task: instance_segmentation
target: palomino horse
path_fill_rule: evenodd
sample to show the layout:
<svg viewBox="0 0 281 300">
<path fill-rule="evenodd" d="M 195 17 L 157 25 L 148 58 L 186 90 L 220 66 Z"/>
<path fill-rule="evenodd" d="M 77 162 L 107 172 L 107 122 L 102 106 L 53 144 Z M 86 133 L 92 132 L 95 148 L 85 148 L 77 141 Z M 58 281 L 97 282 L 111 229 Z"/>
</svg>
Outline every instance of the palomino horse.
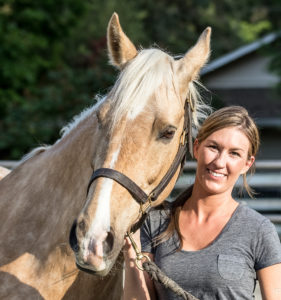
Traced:
<svg viewBox="0 0 281 300">
<path fill-rule="evenodd" d="M 193 82 L 209 57 L 210 31 L 209 27 L 204 31 L 196 44 L 185 56 L 178 60 L 157 49 L 150 49 L 138 51 L 121 29 L 117 14 L 113 14 L 108 26 L 107 34 L 109 55 L 112 64 L 122 70 L 111 91 L 93 107 L 86 110 L 69 125 L 63 129 L 63 137 L 52 146 L 35 149 L 28 155 L 18 167 L 0 181 L 0 217 L 1 221 L 0 238 L 1 242 L 0 255 L 0 299 L 7 299 L 117 299 L 121 299 L 122 277 L 122 268 L 106 275 L 114 264 L 122 248 L 125 233 L 138 217 L 140 207 L 128 191 L 109 178 L 99 178 L 92 184 L 86 197 L 87 184 L 93 170 L 106 167 L 120 171 L 134 181 L 147 193 L 157 185 L 169 168 L 177 152 L 184 122 L 184 105 L 187 93 L 191 95 L 196 109 L 192 116 L 194 125 L 208 106 L 200 101 Z M 68 244 L 69 232 L 74 219 L 78 219 L 75 233 L 80 250 L 74 255 Z M 156 206 L 163 201 L 173 188 L 178 174 L 176 174 L 155 203 Z M 106 277 L 102 278 L 78 270 L 75 263 L 81 267 Z"/>
</svg>

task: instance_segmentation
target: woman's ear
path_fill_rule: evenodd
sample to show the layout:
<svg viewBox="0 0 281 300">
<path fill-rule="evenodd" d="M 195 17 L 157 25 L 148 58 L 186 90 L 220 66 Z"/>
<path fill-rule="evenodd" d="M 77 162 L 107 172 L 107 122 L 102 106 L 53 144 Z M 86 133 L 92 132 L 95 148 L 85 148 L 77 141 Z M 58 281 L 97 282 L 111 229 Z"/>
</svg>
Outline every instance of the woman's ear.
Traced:
<svg viewBox="0 0 281 300">
<path fill-rule="evenodd" d="M 242 175 L 243 174 L 247 173 L 247 172 L 251 167 L 253 164 L 255 160 L 255 158 L 256 157 L 252 156 L 246 161 L 246 163 L 243 169 L 240 174 Z"/>
<path fill-rule="evenodd" d="M 198 151 L 199 143 L 198 139 L 195 139 L 193 146 L 193 155 L 196 160 L 197 160 L 198 156 Z"/>
</svg>

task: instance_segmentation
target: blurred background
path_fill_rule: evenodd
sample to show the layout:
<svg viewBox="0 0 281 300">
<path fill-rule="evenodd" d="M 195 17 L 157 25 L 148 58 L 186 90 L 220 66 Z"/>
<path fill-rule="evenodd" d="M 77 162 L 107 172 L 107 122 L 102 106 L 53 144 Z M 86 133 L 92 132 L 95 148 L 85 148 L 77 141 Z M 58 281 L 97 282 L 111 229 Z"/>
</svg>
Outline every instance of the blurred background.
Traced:
<svg viewBox="0 0 281 300">
<path fill-rule="evenodd" d="M 242 202 L 267 216 L 275 225 L 281 238 L 281 0 L 275 0 L 140 0 L 45 0 L 41 1 L 29 0 L 0 0 L 0 165 L 13 169 L 22 155 L 40 144 L 53 144 L 59 137 L 60 129 L 70 121 L 73 116 L 94 103 L 94 95 L 99 94 L 106 94 L 116 79 L 117 71 L 108 64 L 106 48 L 106 26 L 114 10 L 118 13 L 123 29 L 138 47 L 157 46 L 175 55 L 184 54 L 195 42 L 202 31 L 208 26 L 212 26 L 212 53 L 210 62 L 201 73 L 201 80 L 209 90 L 203 97 L 216 109 L 228 105 L 237 104 L 246 107 L 257 122 L 261 135 L 261 148 L 256 165 L 256 174 L 247 180 L 257 193 L 254 201 L 244 193 L 239 197 L 242 181 L 238 181 L 234 194 Z M 171 199 L 194 180 L 196 163 L 189 159 L 172 195 Z M 258 290 L 255 298 L 261 299 Z"/>
<path fill-rule="evenodd" d="M 201 32 L 208 26 L 212 26 L 212 53 L 210 67 L 213 61 L 269 35 L 275 35 L 270 40 L 250 51 L 239 53 L 204 71 L 201 80 L 213 92 L 205 95 L 214 107 L 237 103 L 246 106 L 257 120 L 265 136 L 274 138 L 262 144 L 261 157 L 269 159 L 281 159 L 281 151 L 276 146 L 275 130 L 280 136 L 281 118 L 281 40 L 280 36 L 281 22 L 281 0 L 172 0 L 137 1 L 123 0 L 46 0 L 42 1 L 22 0 L 0 0 L 0 159 L 18 159 L 25 153 L 39 144 L 52 144 L 59 136 L 60 129 L 76 114 L 93 103 L 94 95 L 98 93 L 105 94 L 115 81 L 117 73 L 107 62 L 106 43 L 106 26 L 113 12 L 118 12 L 124 30 L 137 46 L 147 47 L 156 45 L 175 55 L 185 53 L 189 47 L 193 45 Z"/>
<path fill-rule="evenodd" d="M 53 144 L 59 137 L 59 130 L 70 121 L 73 116 L 94 103 L 94 95 L 99 94 L 106 94 L 116 79 L 117 71 L 108 64 L 106 45 L 106 26 L 114 10 L 118 13 L 123 29 L 138 47 L 157 46 L 175 55 L 184 54 L 195 42 L 202 31 L 208 26 L 212 26 L 212 53 L 210 62 L 201 73 L 201 80 L 210 91 L 203 96 L 215 108 L 236 104 L 245 106 L 256 121 L 260 129 L 262 142 L 260 154 L 257 159 L 257 174 L 248 180 L 258 193 L 254 202 L 244 194 L 242 200 L 269 217 L 276 225 L 281 235 L 281 17 L 281 0 L 156 0 L 152 1 L 142 0 L 135 1 L 127 0 L 46 0 L 42 1 L 20 0 L 0 0 L 0 152 L 1 166 L 14 167 L 13 161 L 19 160 L 24 153 L 41 144 Z M 188 162 L 183 176 L 177 185 L 176 192 L 193 181 L 194 175 L 195 163 Z"/>
</svg>

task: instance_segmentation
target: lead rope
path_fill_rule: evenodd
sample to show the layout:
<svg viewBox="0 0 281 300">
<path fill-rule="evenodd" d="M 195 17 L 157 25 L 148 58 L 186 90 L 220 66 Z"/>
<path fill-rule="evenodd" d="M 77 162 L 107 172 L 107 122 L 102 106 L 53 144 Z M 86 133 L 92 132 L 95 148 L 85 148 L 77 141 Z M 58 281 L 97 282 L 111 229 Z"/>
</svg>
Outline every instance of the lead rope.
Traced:
<svg viewBox="0 0 281 300">
<path fill-rule="evenodd" d="M 191 294 L 183 289 L 174 281 L 165 275 L 165 273 L 153 262 L 152 262 L 148 256 L 143 254 L 138 248 L 132 236 L 132 232 L 128 233 L 127 231 L 127 236 L 130 240 L 133 247 L 136 253 L 136 255 L 135 262 L 138 269 L 142 271 L 146 271 L 149 275 L 151 279 L 162 284 L 165 288 L 169 288 L 170 289 L 176 294 L 186 300 L 200 300 Z M 146 260 L 142 263 L 143 258 L 144 259 Z"/>
</svg>

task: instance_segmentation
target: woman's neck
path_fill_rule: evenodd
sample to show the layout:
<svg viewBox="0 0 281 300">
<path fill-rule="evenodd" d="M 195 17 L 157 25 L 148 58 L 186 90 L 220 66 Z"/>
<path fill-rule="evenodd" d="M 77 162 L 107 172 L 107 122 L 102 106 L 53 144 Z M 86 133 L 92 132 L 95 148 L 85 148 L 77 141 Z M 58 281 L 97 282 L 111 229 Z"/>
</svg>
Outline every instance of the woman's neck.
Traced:
<svg viewBox="0 0 281 300">
<path fill-rule="evenodd" d="M 188 214 L 192 214 L 192 215 L 197 217 L 199 222 L 203 222 L 217 216 L 226 216 L 231 215 L 238 205 L 238 203 L 232 198 L 231 194 L 232 193 L 228 191 L 224 193 L 218 194 L 209 194 L 204 191 L 195 183 L 193 189 L 191 197 L 185 203 L 183 207 L 183 211 Z"/>
</svg>

